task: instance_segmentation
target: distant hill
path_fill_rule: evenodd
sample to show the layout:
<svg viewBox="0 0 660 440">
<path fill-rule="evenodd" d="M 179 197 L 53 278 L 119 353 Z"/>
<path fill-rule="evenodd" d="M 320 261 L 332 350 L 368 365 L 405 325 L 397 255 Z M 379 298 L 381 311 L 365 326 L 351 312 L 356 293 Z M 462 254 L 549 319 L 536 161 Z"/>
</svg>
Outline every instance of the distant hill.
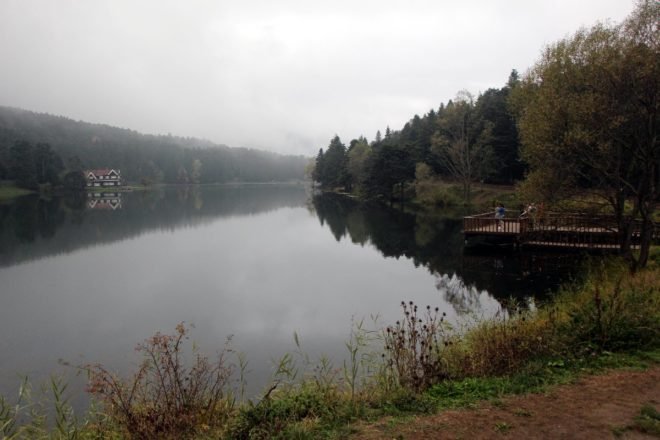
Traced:
<svg viewBox="0 0 660 440">
<path fill-rule="evenodd" d="M 17 141 L 26 141 L 32 144 L 47 143 L 60 155 L 65 165 L 78 161 L 83 168 L 120 168 L 124 179 L 134 182 L 144 181 L 168 183 L 196 182 L 200 183 L 289 181 L 303 179 L 308 159 L 302 156 L 290 156 L 246 148 L 232 148 L 200 139 L 158 135 L 145 135 L 132 130 L 74 120 L 65 117 L 33 112 L 15 108 L 0 106 L 0 179 L 5 178 L 3 171 L 9 168 L 9 149 Z"/>
</svg>

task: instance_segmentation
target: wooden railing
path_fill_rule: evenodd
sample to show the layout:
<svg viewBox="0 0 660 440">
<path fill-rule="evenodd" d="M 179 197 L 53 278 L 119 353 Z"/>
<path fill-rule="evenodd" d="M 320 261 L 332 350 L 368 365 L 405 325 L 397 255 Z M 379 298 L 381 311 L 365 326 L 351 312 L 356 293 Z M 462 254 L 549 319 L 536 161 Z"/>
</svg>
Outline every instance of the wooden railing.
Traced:
<svg viewBox="0 0 660 440">
<path fill-rule="evenodd" d="M 466 237 L 478 235 L 489 236 L 514 236 L 519 243 L 535 243 L 549 245 L 598 248 L 605 247 L 616 247 L 619 242 L 619 234 L 618 225 L 614 216 L 598 216 L 582 214 L 570 214 L 548 213 L 541 215 L 507 216 L 502 219 L 495 218 L 495 212 L 490 212 L 464 217 L 463 227 Z M 643 224 L 639 221 L 632 224 L 632 244 L 639 244 Z M 655 224 L 652 238 L 656 241 L 660 238 L 660 228 Z"/>
<path fill-rule="evenodd" d="M 464 217 L 463 228 L 465 233 L 509 234 L 519 234 L 528 226 L 529 220 L 511 216 L 506 216 L 501 219 L 496 218 L 494 212 L 488 212 L 480 214 Z"/>
<path fill-rule="evenodd" d="M 525 234 L 520 237 L 520 241 L 524 243 L 535 243 L 547 245 L 594 248 L 607 247 L 615 247 L 618 242 L 618 232 L 615 221 L 611 218 L 601 218 L 573 215 L 563 215 L 551 214 L 540 218 L 530 219 L 530 225 Z"/>
<path fill-rule="evenodd" d="M 530 218 L 531 221 L 530 230 L 560 231 L 566 231 L 580 233 L 580 232 L 592 234 L 604 234 L 618 236 L 619 232 L 619 226 L 615 217 L 602 215 L 598 216 L 583 214 L 567 214 L 549 213 L 548 215 L 536 219 Z M 642 220 L 637 220 L 632 223 L 632 234 L 633 240 L 640 237 L 642 230 Z M 653 225 L 652 238 L 656 239 L 660 237 L 660 229 L 657 225 Z"/>
</svg>

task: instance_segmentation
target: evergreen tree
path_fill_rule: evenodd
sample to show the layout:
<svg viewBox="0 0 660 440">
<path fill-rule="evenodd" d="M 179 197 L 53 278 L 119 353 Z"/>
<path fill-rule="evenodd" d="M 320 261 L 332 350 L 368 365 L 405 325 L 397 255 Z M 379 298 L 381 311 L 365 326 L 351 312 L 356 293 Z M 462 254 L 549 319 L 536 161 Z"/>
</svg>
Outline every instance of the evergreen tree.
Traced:
<svg viewBox="0 0 660 440">
<path fill-rule="evenodd" d="M 347 186 L 348 181 L 346 146 L 342 142 L 337 134 L 331 141 L 324 156 L 323 165 L 323 175 L 322 186 L 331 188 Z"/>
<path fill-rule="evenodd" d="M 511 89 L 510 84 L 515 87 L 516 70 L 514 70 L 509 78 L 507 85 L 501 89 L 489 89 L 479 97 L 475 106 L 476 118 L 482 121 L 489 121 L 492 125 L 490 144 L 493 150 L 494 160 L 494 169 L 490 176 L 490 180 L 496 183 L 504 183 L 511 184 L 515 181 L 522 180 L 525 169 L 524 165 L 520 158 L 519 151 L 520 147 L 518 133 L 514 117 L 508 110 L 508 101 Z"/>
<path fill-rule="evenodd" d="M 85 189 L 87 183 L 85 177 L 81 171 L 68 171 L 64 176 L 62 180 L 62 184 L 65 189 L 71 191 L 81 191 Z"/>
<path fill-rule="evenodd" d="M 25 141 L 17 141 L 10 149 L 10 178 L 14 180 L 17 186 L 29 189 L 36 189 L 37 187 L 36 170 L 34 165 L 33 148 L 31 144 Z"/>
<path fill-rule="evenodd" d="M 385 144 L 373 150 L 370 156 L 366 166 L 367 171 L 364 186 L 366 195 L 373 198 L 383 196 L 393 200 L 396 187 L 402 192 L 405 182 L 413 181 L 415 176 L 415 165 L 409 152 L 402 148 L 396 146 Z"/>
<path fill-rule="evenodd" d="M 324 176 L 324 153 L 323 148 L 320 148 L 315 162 L 315 167 L 313 173 L 313 181 L 317 182 L 323 186 Z"/>
<path fill-rule="evenodd" d="M 9 144 L 6 144 L 0 141 L 0 180 L 8 179 L 9 177 L 10 162 L 9 157 Z M 0 133 L 1 135 L 1 130 Z"/>
<path fill-rule="evenodd" d="M 83 172 L 84 168 L 83 167 L 82 162 L 78 156 L 76 155 L 69 157 L 66 168 L 71 171 L 74 171 Z"/>
<path fill-rule="evenodd" d="M 60 156 L 53 151 L 48 143 L 38 143 L 33 150 L 33 159 L 37 183 L 42 184 L 49 183 L 55 185 L 59 183 L 59 173 L 64 170 L 64 166 L 60 157 Z"/>
</svg>

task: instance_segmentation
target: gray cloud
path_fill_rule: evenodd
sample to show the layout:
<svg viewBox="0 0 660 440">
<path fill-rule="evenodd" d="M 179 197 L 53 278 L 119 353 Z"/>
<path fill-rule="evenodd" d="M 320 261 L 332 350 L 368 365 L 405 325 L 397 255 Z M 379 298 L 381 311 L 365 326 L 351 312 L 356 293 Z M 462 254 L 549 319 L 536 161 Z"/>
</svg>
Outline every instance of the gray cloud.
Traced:
<svg viewBox="0 0 660 440">
<path fill-rule="evenodd" d="M 600 20 L 621 21 L 632 9 L 634 3 L 619 0 L 491 1 L 486 0 L 438 1 L 247 1 L 78 0 L 3 0 L 0 4 L 0 103 L 95 122 L 101 122 L 147 132 L 201 137 L 233 146 L 249 146 L 281 152 L 312 155 L 337 132 L 345 141 L 363 134 L 369 138 L 387 126 L 398 129 L 415 113 L 421 114 L 453 97 L 459 89 L 467 89 L 474 93 L 504 84 L 511 69 L 526 70 L 538 58 L 543 46 Z"/>
</svg>

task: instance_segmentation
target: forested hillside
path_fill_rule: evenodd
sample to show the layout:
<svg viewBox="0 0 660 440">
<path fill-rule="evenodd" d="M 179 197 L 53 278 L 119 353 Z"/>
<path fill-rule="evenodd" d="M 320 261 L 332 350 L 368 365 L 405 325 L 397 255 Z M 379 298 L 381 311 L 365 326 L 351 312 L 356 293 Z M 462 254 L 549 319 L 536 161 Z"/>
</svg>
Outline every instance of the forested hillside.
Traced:
<svg viewBox="0 0 660 440">
<path fill-rule="evenodd" d="M 316 159 L 313 177 L 322 187 L 331 188 L 342 187 L 367 197 L 393 197 L 399 190 L 403 193 L 405 187 L 414 186 L 418 200 L 429 198 L 426 188 L 432 187 L 432 182 L 443 179 L 458 183 L 463 186 L 465 200 L 469 200 L 470 184 L 477 181 L 504 184 L 511 184 L 523 178 L 526 167 L 520 158 L 520 145 L 515 119 L 509 108 L 509 95 L 519 82 L 518 74 L 514 69 L 505 85 L 501 89 L 490 88 L 475 98 L 466 91 L 459 92 L 456 98 L 421 116 L 416 115 L 399 130 L 386 129 L 384 135 L 379 131 L 372 142 L 363 137 L 351 140 L 347 147 L 338 136 L 332 139 L 326 149 L 321 149 Z"/>
<path fill-rule="evenodd" d="M 7 107 L 0 106 L 0 179 L 11 178 L 12 163 L 11 150 L 18 142 L 31 145 L 48 144 L 61 159 L 64 170 L 73 170 L 80 168 L 120 168 L 123 178 L 131 182 L 160 183 L 216 183 L 237 181 L 254 182 L 285 181 L 303 179 L 308 159 L 301 156 L 288 156 L 245 148 L 233 148 L 198 139 L 169 136 L 144 135 L 132 130 L 72 120 L 64 117 L 38 113 Z"/>
</svg>

